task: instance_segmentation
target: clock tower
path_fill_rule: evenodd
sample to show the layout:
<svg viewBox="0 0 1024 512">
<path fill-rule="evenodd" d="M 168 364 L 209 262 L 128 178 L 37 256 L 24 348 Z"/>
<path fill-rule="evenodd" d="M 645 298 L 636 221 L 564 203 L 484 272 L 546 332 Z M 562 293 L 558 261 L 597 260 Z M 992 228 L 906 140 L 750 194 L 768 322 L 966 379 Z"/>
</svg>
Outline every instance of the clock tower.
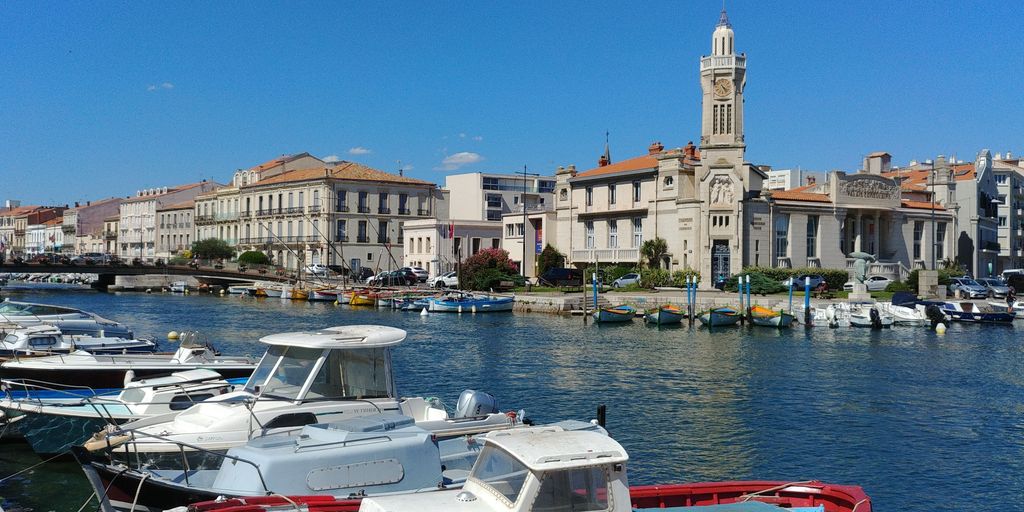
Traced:
<svg viewBox="0 0 1024 512">
<path fill-rule="evenodd" d="M 745 54 L 735 54 L 734 43 L 734 33 L 724 8 L 712 37 L 712 54 L 701 58 L 700 73 L 703 94 L 702 109 L 701 153 L 712 157 L 713 161 L 723 157 L 738 165 L 743 163 L 744 138 L 743 131 L 743 92 L 745 84 Z"/>
</svg>

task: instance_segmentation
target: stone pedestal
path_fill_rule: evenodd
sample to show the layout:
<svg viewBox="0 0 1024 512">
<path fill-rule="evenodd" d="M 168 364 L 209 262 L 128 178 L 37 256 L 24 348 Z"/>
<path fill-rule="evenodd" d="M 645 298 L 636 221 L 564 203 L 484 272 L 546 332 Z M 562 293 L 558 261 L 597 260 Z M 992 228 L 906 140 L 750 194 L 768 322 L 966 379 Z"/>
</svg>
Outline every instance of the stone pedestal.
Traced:
<svg viewBox="0 0 1024 512">
<path fill-rule="evenodd" d="M 938 278 L 938 271 L 934 270 L 920 270 L 918 273 L 918 297 L 928 299 L 943 299 L 945 295 L 945 291 L 944 286 L 940 297 Z"/>
<path fill-rule="evenodd" d="M 853 287 L 853 291 L 847 296 L 850 301 L 868 301 L 872 300 L 871 296 L 867 289 L 866 285 L 862 283 L 854 283 Z"/>
</svg>

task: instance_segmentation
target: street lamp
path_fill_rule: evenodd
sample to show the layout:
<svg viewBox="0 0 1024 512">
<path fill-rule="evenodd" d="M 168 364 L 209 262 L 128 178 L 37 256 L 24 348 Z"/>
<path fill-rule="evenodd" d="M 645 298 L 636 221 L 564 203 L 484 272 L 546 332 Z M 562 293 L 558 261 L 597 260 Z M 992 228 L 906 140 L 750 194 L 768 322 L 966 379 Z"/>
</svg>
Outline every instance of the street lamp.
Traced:
<svg viewBox="0 0 1024 512">
<path fill-rule="evenodd" d="M 936 238 L 935 200 L 934 181 L 935 183 L 935 172 L 934 161 L 931 161 L 930 179 L 931 199 L 931 205 L 930 212 L 932 233 L 931 236 L 932 245 L 931 256 L 931 269 L 936 271 L 936 252 L 938 245 Z"/>
</svg>

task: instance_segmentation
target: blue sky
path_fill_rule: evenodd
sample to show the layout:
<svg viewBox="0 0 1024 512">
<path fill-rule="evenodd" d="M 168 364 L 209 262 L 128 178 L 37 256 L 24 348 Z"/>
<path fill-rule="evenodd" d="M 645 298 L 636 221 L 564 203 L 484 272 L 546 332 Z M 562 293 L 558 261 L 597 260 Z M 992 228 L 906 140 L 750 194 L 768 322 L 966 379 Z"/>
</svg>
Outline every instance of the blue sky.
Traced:
<svg viewBox="0 0 1024 512">
<path fill-rule="evenodd" d="M 448 172 L 529 170 L 549 174 L 559 165 L 594 166 L 609 130 L 613 161 L 642 154 L 654 139 L 674 148 L 700 138 L 699 56 L 710 53 L 710 36 L 721 8 L 720 2 L 435 2 L 110 2 L 0 2 L 0 198 L 54 204 L 133 193 L 138 188 L 179 184 L 208 177 L 225 183 L 233 171 L 288 153 L 307 151 L 322 157 L 333 155 L 393 172 L 401 160 L 409 175 L 441 183 Z M 1024 37 L 1024 10 L 1016 2 L 762 2 L 730 0 L 728 6 L 738 50 L 747 53 L 746 124 L 747 160 L 780 168 L 856 169 L 865 153 L 886 149 L 899 164 L 946 154 L 970 161 L 980 148 L 1024 153 Z"/>
</svg>

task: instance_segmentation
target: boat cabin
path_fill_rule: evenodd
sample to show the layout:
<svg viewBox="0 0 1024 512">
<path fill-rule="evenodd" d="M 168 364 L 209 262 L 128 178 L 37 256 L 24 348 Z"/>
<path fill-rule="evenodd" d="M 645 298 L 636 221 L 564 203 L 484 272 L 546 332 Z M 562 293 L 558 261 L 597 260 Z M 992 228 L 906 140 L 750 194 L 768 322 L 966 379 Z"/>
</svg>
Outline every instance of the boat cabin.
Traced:
<svg viewBox="0 0 1024 512">
<path fill-rule="evenodd" d="M 406 510 L 421 512 L 464 511 L 584 511 L 593 510 L 630 511 L 631 505 L 625 467 L 628 457 L 621 445 L 610 437 L 592 431 L 566 431 L 558 427 L 543 427 L 493 432 L 485 436 L 485 444 L 461 491 L 446 491 L 406 496 L 385 496 L 362 499 L 361 512 L 376 512 Z"/>
<path fill-rule="evenodd" d="M 328 328 L 316 331 L 280 333 L 263 337 L 260 341 L 270 346 L 245 385 L 245 391 L 258 396 L 297 401 L 324 399 L 359 399 L 388 398 L 396 396 L 390 348 L 405 339 L 406 331 L 392 327 L 368 325 L 356 325 Z"/>
<path fill-rule="evenodd" d="M 71 349 L 71 345 L 65 342 L 59 329 L 50 325 L 43 324 L 7 331 L 0 342 L 0 356 L 9 356 L 15 354 L 31 355 L 58 352 L 67 352 Z"/>
<path fill-rule="evenodd" d="M 168 376 L 134 380 L 127 383 L 125 388 L 119 393 L 118 400 L 124 403 L 135 415 L 146 416 L 184 410 L 201 401 L 230 392 L 234 387 L 215 371 L 207 369 L 194 369 L 172 373 Z"/>
</svg>

